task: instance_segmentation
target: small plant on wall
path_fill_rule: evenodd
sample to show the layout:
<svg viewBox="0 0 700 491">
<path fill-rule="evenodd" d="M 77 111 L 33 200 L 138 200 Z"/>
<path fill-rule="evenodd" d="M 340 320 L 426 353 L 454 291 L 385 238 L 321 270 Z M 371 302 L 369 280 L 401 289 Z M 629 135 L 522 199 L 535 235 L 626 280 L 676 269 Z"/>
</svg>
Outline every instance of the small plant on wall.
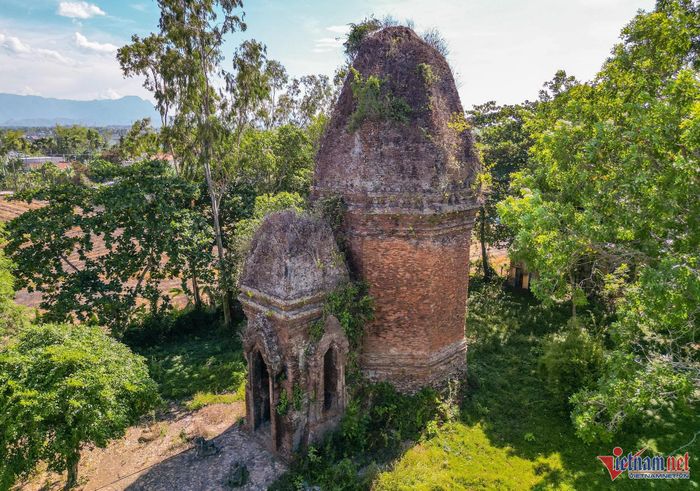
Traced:
<svg viewBox="0 0 700 491">
<path fill-rule="evenodd" d="M 348 128 L 352 131 L 356 130 L 364 120 L 390 120 L 402 123 L 406 122 L 412 110 L 410 106 L 403 98 L 395 96 L 386 86 L 386 82 L 375 75 L 371 75 L 364 79 L 357 69 L 351 67 L 351 87 L 356 106 L 350 117 Z"/>
</svg>

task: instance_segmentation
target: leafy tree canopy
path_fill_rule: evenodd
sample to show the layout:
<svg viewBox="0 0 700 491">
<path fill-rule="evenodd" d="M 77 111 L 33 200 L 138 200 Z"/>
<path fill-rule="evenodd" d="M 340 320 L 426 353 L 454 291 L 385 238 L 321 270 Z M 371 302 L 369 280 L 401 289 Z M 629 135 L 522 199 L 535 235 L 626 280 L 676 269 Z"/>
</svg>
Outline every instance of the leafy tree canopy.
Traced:
<svg viewBox="0 0 700 491">
<path fill-rule="evenodd" d="M 125 168 L 108 164 L 99 169 L 99 175 L 111 184 L 101 185 L 52 184 L 33 191 L 19 194 L 18 199 L 43 202 L 44 206 L 27 212 L 10 222 L 11 237 L 7 245 L 7 252 L 17 265 L 18 286 L 42 293 L 42 308 L 46 310 L 45 319 L 65 321 L 75 316 L 82 321 L 93 320 L 118 332 L 126 325 L 137 307 L 137 299 L 143 299 L 152 312 L 169 307 L 169 298 L 158 289 L 160 281 L 170 278 L 181 278 L 183 291 L 190 292 L 188 279 L 195 275 L 204 283 L 213 281 L 211 270 L 211 228 L 206 222 L 206 216 L 197 207 L 200 189 L 176 176 L 163 161 L 146 161 Z"/>
<path fill-rule="evenodd" d="M 487 246 L 504 246 L 509 244 L 512 239 L 512 233 L 497 215 L 496 204 L 510 195 L 511 174 L 524 168 L 528 164 L 529 152 L 532 141 L 524 123 L 532 116 L 535 104 L 526 101 L 524 104 L 499 106 L 493 100 L 480 105 L 476 105 L 467 113 L 468 121 L 472 128 L 485 168 L 490 173 L 490 188 L 485 201 L 478 214 L 475 229 L 482 247 L 482 265 L 485 277 L 489 278 L 491 274 L 491 267 L 488 263 Z"/>
<path fill-rule="evenodd" d="M 26 477 L 40 461 L 47 463 L 50 469 L 57 472 L 68 470 L 67 489 L 76 484 L 78 463 L 81 449 L 88 445 L 105 447 L 110 440 L 123 436 L 125 429 L 154 406 L 158 400 L 156 384 L 149 377 L 145 360 L 106 334 L 98 327 L 82 325 L 43 325 L 23 327 L 15 341 L 0 349 L 0 462 L 0 488 L 8 489 L 16 479 Z"/>
<path fill-rule="evenodd" d="M 699 68 L 700 11 L 696 3 L 683 0 L 661 0 L 653 12 L 638 14 L 622 32 L 622 39 L 593 82 L 578 85 L 563 77 L 549 87 L 551 97 L 539 105 L 530 126 L 534 141 L 531 165 L 513 178 L 520 197 L 508 197 L 498 209 L 504 223 L 516 231 L 511 252 L 541 274 L 533 289 L 539 299 L 571 301 L 574 308 L 594 298 L 604 300 L 617 318 L 609 333 L 615 346 L 596 386 L 575 394 L 573 420 L 583 438 L 609 438 L 627 418 L 662 409 L 675 401 L 687 401 L 700 380 L 700 364 L 695 343 L 700 325 L 700 199 L 697 191 L 700 185 L 700 87 Z"/>
</svg>

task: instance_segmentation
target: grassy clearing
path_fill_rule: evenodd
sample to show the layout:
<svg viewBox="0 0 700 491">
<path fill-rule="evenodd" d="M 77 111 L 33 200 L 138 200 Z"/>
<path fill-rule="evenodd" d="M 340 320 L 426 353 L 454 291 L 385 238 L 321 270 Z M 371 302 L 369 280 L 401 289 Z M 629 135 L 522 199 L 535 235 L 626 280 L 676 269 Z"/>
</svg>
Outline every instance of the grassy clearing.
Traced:
<svg viewBox="0 0 700 491">
<path fill-rule="evenodd" d="M 189 400 L 188 405 L 193 410 L 208 404 L 223 402 L 234 402 L 241 399 L 240 387 L 245 383 L 246 366 L 237 331 L 214 329 L 210 331 L 202 329 L 197 332 L 176 338 L 148 348 L 138 349 L 139 353 L 146 357 L 151 375 L 158 385 L 163 399 L 178 401 Z"/>
<path fill-rule="evenodd" d="M 374 490 L 494 489 L 610 489 L 612 485 L 617 489 L 698 489 L 698 475 L 691 474 L 692 482 L 649 481 L 641 484 L 622 475 L 612 484 L 607 472 L 595 456 L 610 455 L 614 446 L 621 446 L 625 452 L 647 448 L 649 453 L 669 453 L 691 441 L 695 432 L 700 430 L 700 414 L 677 414 L 648 426 L 627 427 L 611 444 L 585 445 L 574 433 L 567 408 L 549 393 L 537 369 L 542 334 L 556 328 L 564 314 L 553 310 L 544 310 L 526 297 L 507 295 L 510 312 L 501 319 L 494 312 L 490 315 L 482 309 L 471 317 L 473 322 L 489 322 L 488 326 L 471 325 L 472 330 L 488 335 L 486 331 L 498 333 L 502 341 L 497 343 L 473 344 L 468 357 L 470 382 L 459 420 L 440 427 L 434 436 L 411 448 L 387 470 L 376 478 Z M 684 449 L 691 454 L 691 468 L 698 468 L 700 461 L 700 441 L 696 440 L 694 444 Z"/>
</svg>

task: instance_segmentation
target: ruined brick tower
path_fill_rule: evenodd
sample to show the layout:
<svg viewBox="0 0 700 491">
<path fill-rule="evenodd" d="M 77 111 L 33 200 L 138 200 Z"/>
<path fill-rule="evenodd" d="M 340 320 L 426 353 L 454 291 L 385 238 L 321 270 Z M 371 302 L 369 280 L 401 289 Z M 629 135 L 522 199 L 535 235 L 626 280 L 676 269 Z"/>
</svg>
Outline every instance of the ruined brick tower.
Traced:
<svg viewBox="0 0 700 491">
<path fill-rule="evenodd" d="M 375 320 L 366 328 L 361 363 L 363 372 L 370 380 L 388 380 L 401 390 L 410 392 L 424 386 L 439 383 L 465 367 L 466 342 L 464 337 L 468 280 L 470 237 L 475 214 L 481 199 L 473 185 L 480 166 L 450 69 L 443 56 L 406 27 L 389 27 L 368 35 L 361 45 L 321 143 L 311 195 L 316 199 L 341 195 L 347 206 L 344 223 L 350 262 L 355 274 L 367 281 L 376 303 Z"/>
<path fill-rule="evenodd" d="M 244 352 L 249 369 L 246 387 L 246 425 L 268 447 L 286 457 L 319 438 L 325 431 L 338 423 L 346 404 L 345 369 L 349 343 L 338 321 L 332 316 L 323 317 L 323 303 L 326 295 L 348 279 L 348 272 L 329 225 L 317 218 L 289 210 L 268 215 L 253 238 L 240 281 L 240 299 L 248 321 L 242 337 Z M 319 327 L 316 336 L 311 331 L 313 326 Z"/>
</svg>

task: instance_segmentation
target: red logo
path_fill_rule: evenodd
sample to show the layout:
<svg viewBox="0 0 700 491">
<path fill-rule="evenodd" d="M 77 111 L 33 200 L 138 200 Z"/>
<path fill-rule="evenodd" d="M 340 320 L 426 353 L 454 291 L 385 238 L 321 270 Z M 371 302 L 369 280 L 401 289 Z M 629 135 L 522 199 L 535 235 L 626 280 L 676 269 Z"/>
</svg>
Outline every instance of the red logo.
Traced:
<svg viewBox="0 0 700 491">
<path fill-rule="evenodd" d="M 599 459 L 607 469 L 613 481 L 621 474 L 627 469 L 626 465 L 620 466 L 618 462 L 618 458 L 620 458 L 623 452 L 622 447 L 615 447 L 613 450 L 613 456 L 597 456 L 597 459 Z M 633 457 L 637 457 L 641 455 L 646 449 L 640 449 Z"/>
</svg>

